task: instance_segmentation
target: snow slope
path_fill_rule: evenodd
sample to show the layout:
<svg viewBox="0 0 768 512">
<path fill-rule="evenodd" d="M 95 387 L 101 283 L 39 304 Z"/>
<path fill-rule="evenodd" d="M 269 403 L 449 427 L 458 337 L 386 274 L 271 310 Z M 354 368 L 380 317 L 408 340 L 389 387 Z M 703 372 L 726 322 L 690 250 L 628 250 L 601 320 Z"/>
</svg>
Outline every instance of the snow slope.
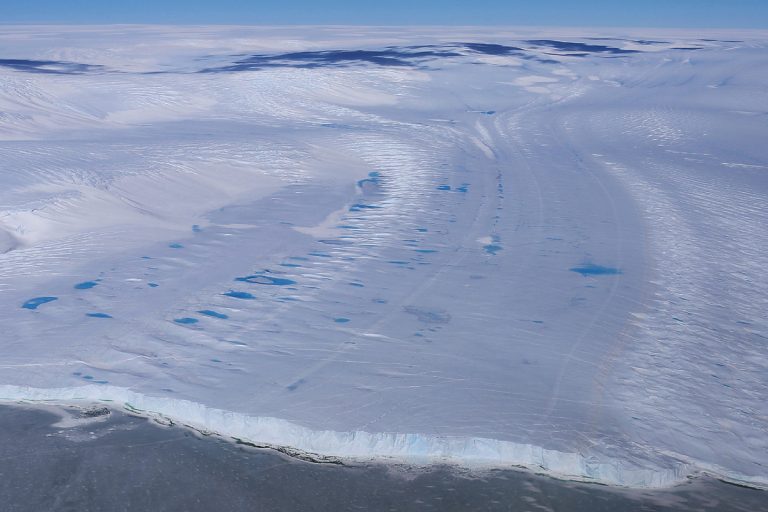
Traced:
<svg viewBox="0 0 768 512">
<path fill-rule="evenodd" d="M 0 338 L 0 397 L 7 400 L 107 400 L 235 437 L 323 455 L 451 462 L 472 466 L 531 466 L 568 478 L 642 487 L 670 486 L 698 470 L 758 487 L 768 485 L 768 354 L 768 229 L 766 33 L 609 33 L 500 30 L 492 35 L 470 29 L 131 27 L 5 27 L 0 65 Z"/>
</svg>

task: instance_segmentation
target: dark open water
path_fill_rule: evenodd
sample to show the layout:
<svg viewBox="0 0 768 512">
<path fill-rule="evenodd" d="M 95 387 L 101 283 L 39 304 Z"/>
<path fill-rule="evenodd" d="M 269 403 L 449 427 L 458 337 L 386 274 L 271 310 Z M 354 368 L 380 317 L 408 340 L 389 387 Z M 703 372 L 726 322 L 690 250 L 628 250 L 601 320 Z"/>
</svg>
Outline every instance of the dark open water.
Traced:
<svg viewBox="0 0 768 512">
<path fill-rule="evenodd" d="M 454 469 L 439 467 L 419 470 L 379 465 L 347 466 L 302 462 L 273 451 L 242 447 L 213 438 L 203 438 L 187 429 L 160 427 L 147 420 L 113 412 L 98 422 L 63 428 L 52 425 L 60 419 L 48 411 L 0 406 L 0 510 L 4 512 L 74 511 L 78 512 L 141 511 L 336 511 L 550 511 L 589 512 L 664 511 L 768 512 L 768 492 L 734 486 L 704 477 L 673 489 L 658 491 L 619 490 L 603 486 L 564 482 L 520 471 L 495 471 L 482 475 L 464 474 Z"/>
</svg>

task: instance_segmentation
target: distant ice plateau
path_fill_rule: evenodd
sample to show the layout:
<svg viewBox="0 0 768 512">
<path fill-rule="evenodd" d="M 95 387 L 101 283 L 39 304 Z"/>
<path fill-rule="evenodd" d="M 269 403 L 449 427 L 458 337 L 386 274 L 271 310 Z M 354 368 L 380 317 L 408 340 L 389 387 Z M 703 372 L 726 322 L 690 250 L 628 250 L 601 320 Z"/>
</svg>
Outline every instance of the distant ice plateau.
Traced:
<svg viewBox="0 0 768 512">
<path fill-rule="evenodd" d="M 240 439 L 326 456 L 489 467 L 525 466 L 557 476 L 632 487 L 665 487 L 701 471 L 738 483 L 768 488 L 768 33 L 757 31 L 658 31 L 317 27 L 5 27 L 0 64 L 0 401 L 106 402 Z"/>
</svg>

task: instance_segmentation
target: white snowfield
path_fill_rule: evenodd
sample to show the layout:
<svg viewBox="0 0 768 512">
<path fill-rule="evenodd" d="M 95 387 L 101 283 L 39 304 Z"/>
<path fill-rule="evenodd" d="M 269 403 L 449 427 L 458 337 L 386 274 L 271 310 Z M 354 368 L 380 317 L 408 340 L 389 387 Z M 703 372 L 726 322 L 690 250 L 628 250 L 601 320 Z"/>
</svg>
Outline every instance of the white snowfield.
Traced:
<svg viewBox="0 0 768 512">
<path fill-rule="evenodd" d="M 525 466 L 561 477 L 638 487 L 670 486 L 699 471 L 749 485 L 768 487 L 768 32 L 725 32 L 397 28 L 99 27 L 5 27 L 0 34 L 0 399 L 8 401 L 103 401 L 263 445 L 284 446 L 320 456 L 453 463 L 471 467 Z"/>
</svg>

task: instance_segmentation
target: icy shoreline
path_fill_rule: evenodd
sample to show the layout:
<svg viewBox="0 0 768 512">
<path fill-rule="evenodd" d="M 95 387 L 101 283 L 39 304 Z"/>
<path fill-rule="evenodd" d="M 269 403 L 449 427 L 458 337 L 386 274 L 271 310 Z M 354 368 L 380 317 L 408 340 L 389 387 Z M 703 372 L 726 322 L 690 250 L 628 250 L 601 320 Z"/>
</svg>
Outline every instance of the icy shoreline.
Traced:
<svg viewBox="0 0 768 512">
<path fill-rule="evenodd" d="M 310 429 L 279 418 L 253 416 L 204 406 L 195 402 L 143 395 L 123 388 L 91 385 L 72 388 L 34 388 L 2 384 L 0 388 L 0 403 L 45 403 L 71 404 L 95 402 L 126 410 L 150 418 L 168 420 L 196 430 L 265 447 L 309 456 L 334 457 L 350 460 L 366 460 L 397 461 L 416 465 L 447 464 L 472 469 L 492 469 L 523 468 L 555 478 L 631 488 L 666 488 L 681 484 L 694 474 L 703 472 L 727 482 L 762 489 L 768 488 L 768 482 L 682 462 L 672 469 L 641 468 L 624 461 L 607 458 L 598 461 L 596 457 L 547 449 L 537 446 L 477 437 L 431 436 L 412 433 L 373 433 L 361 431 L 343 432 Z"/>
</svg>

